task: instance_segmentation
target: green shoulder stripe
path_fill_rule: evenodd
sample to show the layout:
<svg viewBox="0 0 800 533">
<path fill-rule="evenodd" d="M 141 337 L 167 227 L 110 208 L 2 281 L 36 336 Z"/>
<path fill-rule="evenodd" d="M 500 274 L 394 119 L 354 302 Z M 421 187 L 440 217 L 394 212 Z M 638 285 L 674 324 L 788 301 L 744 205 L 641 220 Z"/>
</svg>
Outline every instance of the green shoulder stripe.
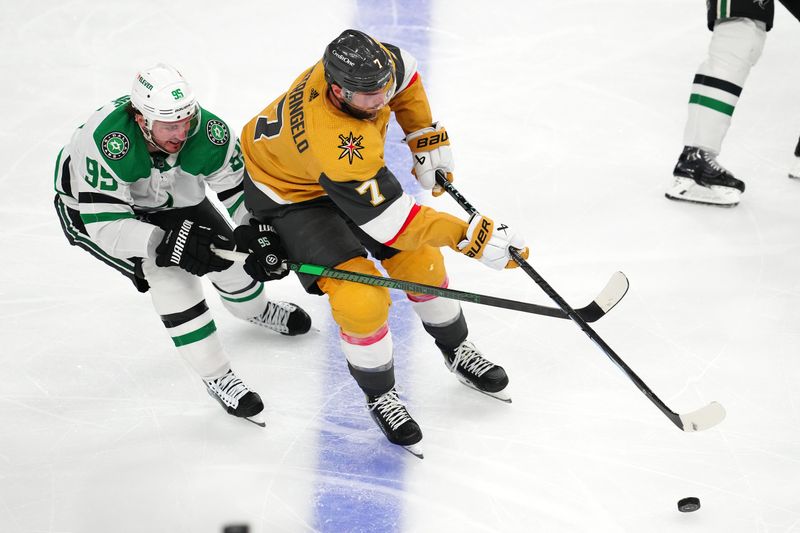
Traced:
<svg viewBox="0 0 800 533">
<path fill-rule="evenodd" d="M 94 141 L 106 164 L 118 178 L 127 183 L 131 183 L 150 176 L 151 161 L 146 144 L 137 124 L 128 114 L 126 110 L 127 98 L 123 97 L 116 100 L 119 104 L 98 126 L 93 133 Z"/>
<path fill-rule="evenodd" d="M 190 137 L 179 154 L 177 164 L 186 172 L 193 175 L 210 175 L 222 168 L 228 163 L 226 158 L 231 140 L 231 135 L 227 124 L 211 112 L 201 108 L 200 115 L 201 119 L 195 134 Z"/>
</svg>

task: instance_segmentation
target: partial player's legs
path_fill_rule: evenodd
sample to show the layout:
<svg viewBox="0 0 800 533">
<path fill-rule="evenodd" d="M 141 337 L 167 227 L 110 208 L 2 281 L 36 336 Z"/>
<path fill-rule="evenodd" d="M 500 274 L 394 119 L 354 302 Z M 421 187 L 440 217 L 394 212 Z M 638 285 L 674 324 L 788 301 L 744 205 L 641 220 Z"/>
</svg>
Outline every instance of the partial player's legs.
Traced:
<svg viewBox="0 0 800 533">
<path fill-rule="evenodd" d="M 746 18 L 729 18 L 728 12 L 722 17 L 714 11 L 715 16 L 723 19 L 716 21 L 706 60 L 700 66 L 694 79 L 689 104 L 689 114 L 684 133 L 684 148 L 674 169 L 674 184 L 666 191 L 666 197 L 675 200 L 730 207 L 738 204 L 741 193 L 745 191 L 745 185 L 717 162 L 716 157 L 720 153 L 722 142 L 731 123 L 731 119 L 743 87 L 752 66 L 756 64 L 762 52 L 766 36 L 766 22 Z M 718 11 L 713 2 L 709 9 Z"/>
<path fill-rule="evenodd" d="M 269 300 L 263 290 L 264 284 L 253 280 L 250 276 L 245 273 L 240 263 L 236 263 L 226 271 L 207 274 L 220 296 L 222 303 L 231 314 L 254 324 L 288 336 L 300 335 L 309 332 L 311 325 L 311 318 L 302 308 L 291 302 Z"/>
<path fill-rule="evenodd" d="M 800 179 L 800 138 L 794 152 L 795 160 L 793 165 L 790 170 L 788 174 L 789 177 L 795 179 Z"/>
<path fill-rule="evenodd" d="M 140 292 L 150 292 L 153 303 L 178 351 L 203 381 L 210 395 L 219 402 L 228 413 L 263 426 L 263 404 L 258 394 L 248 388 L 235 374 L 216 334 L 216 327 L 204 299 L 200 279 L 176 267 L 157 267 L 152 260 L 137 258 L 121 259 L 110 256 L 90 239 L 77 211 L 66 206 L 57 194 L 55 201 L 55 206 L 63 230 L 69 242 L 86 250 L 94 257 L 118 271 L 130 279 Z M 257 315 L 258 311 L 247 309 L 249 292 L 244 291 L 242 306 L 232 306 L 242 312 L 245 318 Z M 155 217 L 166 225 L 169 212 Z M 231 276 L 231 281 L 242 277 L 243 272 Z M 194 208 L 174 210 L 188 214 Z M 258 302 L 259 309 L 263 309 L 264 303 Z"/>
<path fill-rule="evenodd" d="M 262 413 L 264 406 L 258 394 L 250 390 L 234 373 L 229 360 L 216 333 L 216 327 L 204 298 L 200 279 L 176 267 L 157 267 L 151 259 L 143 259 L 142 270 L 150 285 L 150 293 L 153 304 L 179 353 L 203 380 L 210 395 L 219 402 L 228 413 L 248 420 L 264 427 Z"/>
<path fill-rule="evenodd" d="M 420 444 L 422 432 L 400 399 L 395 388 L 392 341 L 387 322 L 390 299 L 386 289 L 326 278 L 318 278 L 302 274 L 299 278 L 308 292 L 315 294 L 327 294 L 334 319 L 340 327 L 341 346 L 346 358 L 349 371 L 365 395 L 370 415 L 390 442 L 404 447 L 421 458 Z M 309 263 L 334 266 L 338 268 L 380 276 L 372 261 L 368 260 L 363 246 L 354 236 L 339 212 L 330 201 L 320 200 L 305 205 L 274 210 L 263 217 L 269 220 L 281 236 L 289 257 L 293 260 Z"/>
<path fill-rule="evenodd" d="M 365 395 L 370 415 L 390 442 L 404 447 L 418 457 L 422 457 L 422 451 L 418 445 L 423 437 L 418 425 L 410 415 L 395 390 L 392 339 L 387 323 L 390 298 L 386 289 L 326 278 L 321 278 L 318 282 L 319 288 L 328 295 L 333 316 L 340 328 L 341 347 L 346 357 L 349 371 Z M 356 257 L 338 265 L 338 268 L 374 275 L 380 275 L 372 262 L 362 257 Z"/>
<path fill-rule="evenodd" d="M 436 345 L 443 354 L 446 366 L 464 384 L 483 393 L 507 402 L 512 401 L 506 387 L 510 381 L 504 369 L 485 358 L 472 342 L 467 340 L 468 329 L 460 304 L 456 301 L 427 295 L 407 294 L 414 310 L 420 318 L 426 331 L 434 338 Z M 400 279 L 444 287 L 448 284 L 442 255 L 438 248 L 425 246 L 416 250 L 397 253 L 381 262 L 391 276 Z"/>
</svg>

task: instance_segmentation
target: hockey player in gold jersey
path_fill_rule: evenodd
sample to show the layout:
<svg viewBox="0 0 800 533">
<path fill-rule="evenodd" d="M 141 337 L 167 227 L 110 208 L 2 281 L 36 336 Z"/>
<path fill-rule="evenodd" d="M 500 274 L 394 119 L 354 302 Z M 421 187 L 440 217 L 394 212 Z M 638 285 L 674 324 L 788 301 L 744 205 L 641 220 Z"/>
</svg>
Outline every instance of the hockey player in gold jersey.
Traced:
<svg viewBox="0 0 800 533">
<path fill-rule="evenodd" d="M 246 206 L 255 217 L 276 227 L 290 259 L 376 275 L 381 275 L 366 255 L 367 249 L 392 277 L 445 287 L 449 282 L 439 247 L 449 247 L 498 270 L 517 266 L 509 257 L 509 245 L 528 255 L 523 241 L 504 225 L 477 214 L 469 222 L 418 204 L 406 193 L 384 162 L 384 147 L 391 111 L 404 131 L 414 162 L 414 172 L 423 188 L 442 193 L 435 185 L 435 171 L 444 171 L 452 181 L 453 164 L 448 133 L 442 125 L 434 122 L 415 59 L 407 52 L 355 30 L 346 30 L 326 47 L 322 60 L 303 72 L 286 91 L 246 124 L 241 137 L 246 166 L 244 185 Z M 331 279 L 299 275 L 308 293 L 327 294 L 351 374 L 364 392 L 371 415 L 390 441 L 421 456 L 418 445 L 423 435 L 395 392 L 391 337 L 387 322 L 390 299 L 387 289 Z M 487 360 L 469 340 L 465 318 L 457 301 L 408 293 L 413 308 L 443 354 L 448 368 L 464 383 L 480 391 L 509 402 L 505 369 Z"/>
</svg>

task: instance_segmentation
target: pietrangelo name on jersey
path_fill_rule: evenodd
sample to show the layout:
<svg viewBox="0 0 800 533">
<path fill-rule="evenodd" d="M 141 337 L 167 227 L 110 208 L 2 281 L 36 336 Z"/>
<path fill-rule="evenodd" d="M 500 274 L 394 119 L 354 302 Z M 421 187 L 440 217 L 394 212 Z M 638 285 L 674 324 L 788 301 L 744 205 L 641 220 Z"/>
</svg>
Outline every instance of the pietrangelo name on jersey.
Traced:
<svg viewBox="0 0 800 533">
<path fill-rule="evenodd" d="M 304 96 L 304 89 L 311 74 L 311 70 L 302 78 L 299 84 L 292 89 L 288 96 L 289 102 L 289 113 L 292 138 L 298 153 L 302 153 L 308 148 L 309 144 L 306 138 L 305 121 L 305 116 L 303 108 Z"/>
</svg>

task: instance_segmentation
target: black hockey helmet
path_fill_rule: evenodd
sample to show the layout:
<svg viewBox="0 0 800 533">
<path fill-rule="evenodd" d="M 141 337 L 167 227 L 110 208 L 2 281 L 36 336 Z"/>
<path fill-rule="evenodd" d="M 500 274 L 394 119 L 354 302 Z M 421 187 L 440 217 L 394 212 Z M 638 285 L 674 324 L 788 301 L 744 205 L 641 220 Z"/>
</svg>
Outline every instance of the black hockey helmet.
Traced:
<svg viewBox="0 0 800 533">
<path fill-rule="evenodd" d="M 330 84 L 335 84 L 350 92 L 370 92 L 383 89 L 389 83 L 394 81 L 394 63 L 384 47 L 373 38 L 358 30 L 348 29 L 343 32 L 327 46 L 323 58 L 323 64 L 326 81 Z"/>
</svg>

